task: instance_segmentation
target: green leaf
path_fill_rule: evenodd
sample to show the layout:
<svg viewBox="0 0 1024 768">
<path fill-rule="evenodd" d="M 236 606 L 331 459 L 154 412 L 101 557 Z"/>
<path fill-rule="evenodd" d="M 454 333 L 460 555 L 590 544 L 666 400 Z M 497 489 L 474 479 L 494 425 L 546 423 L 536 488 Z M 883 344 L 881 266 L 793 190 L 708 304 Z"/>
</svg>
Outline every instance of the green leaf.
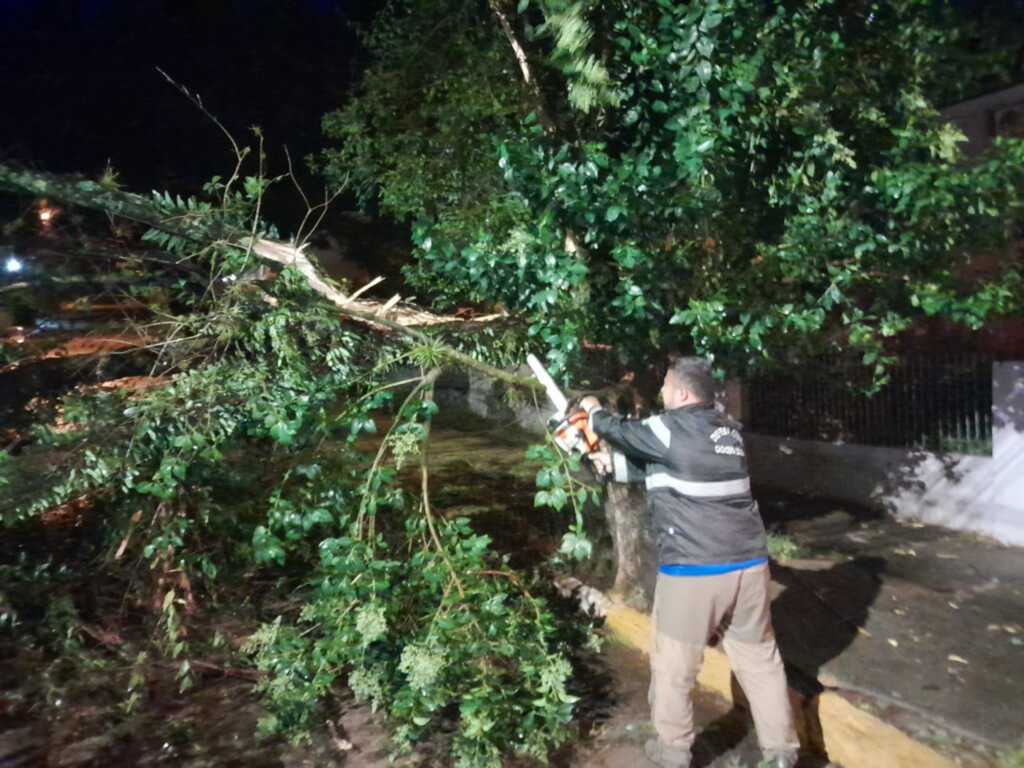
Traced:
<svg viewBox="0 0 1024 768">
<path fill-rule="evenodd" d="M 192 448 L 193 443 L 190 435 L 178 435 L 173 438 L 172 445 L 177 448 L 187 450 Z"/>
<path fill-rule="evenodd" d="M 584 560 L 590 557 L 592 553 L 592 544 L 585 536 L 579 533 L 570 531 L 563 536 L 562 542 L 559 551 L 573 559 L 579 561 Z"/>
<path fill-rule="evenodd" d="M 713 30 L 719 26 L 723 18 L 722 14 L 718 12 L 712 12 L 705 14 L 700 24 L 701 31 L 705 32 Z"/>
<path fill-rule="evenodd" d="M 565 490 L 561 487 L 557 487 L 550 491 L 548 495 L 547 504 L 549 506 L 557 511 L 561 511 L 564 507 L 568 500 L 568 496 Z"/>
<path fill-rule="evenodd" d="M 283 445 L 291 445 L 294 438 L 294 431 L 292 427 L 288 422 L 282 421 L 277 421 L 270 427 L 270 435 L 273 440 Z"/>
</svg>

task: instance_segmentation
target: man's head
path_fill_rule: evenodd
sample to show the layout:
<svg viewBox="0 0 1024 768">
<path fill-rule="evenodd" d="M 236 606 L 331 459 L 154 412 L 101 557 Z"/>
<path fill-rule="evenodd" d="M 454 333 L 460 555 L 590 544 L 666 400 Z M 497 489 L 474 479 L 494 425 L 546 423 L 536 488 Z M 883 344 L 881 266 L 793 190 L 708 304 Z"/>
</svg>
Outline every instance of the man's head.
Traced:
<svg viewBox="0 0 1024 768">
<path fill-rule="evenodd" d="M 709 404 L 714 401 L 714 383 L 709 362 L 700 357 L 680 357 L 673 362 L 667 371 L 661 391 L 662 400 L 666 411 L 685 406 L 705 403 Z"/>
</svg>

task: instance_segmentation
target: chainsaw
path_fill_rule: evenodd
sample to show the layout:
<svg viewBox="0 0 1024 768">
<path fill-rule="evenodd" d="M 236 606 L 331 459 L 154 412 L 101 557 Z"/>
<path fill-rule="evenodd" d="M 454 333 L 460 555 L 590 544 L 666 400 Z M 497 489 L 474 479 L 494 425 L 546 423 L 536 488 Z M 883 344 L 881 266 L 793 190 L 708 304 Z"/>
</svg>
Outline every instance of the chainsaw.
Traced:
<svg viewBox="0 0 1024 768">
<path fill-rule="evenodd" d="M 544 388 L 547 396 L 556 410 L 548 420 L 547 426 L 553 437 L 555 444 L 566 453 L 577 454 L 589 460 L 598 476 L 602 477 L 610 473 L 611 465 L 611 457 L 609 452 L 589 426 L 589 415 L 583 409 L 570 407 L 570 402 L 546 369 L 536 356 L 530 353 L 527 357 L 527 362 L 534 375 Z"/>
</svg>

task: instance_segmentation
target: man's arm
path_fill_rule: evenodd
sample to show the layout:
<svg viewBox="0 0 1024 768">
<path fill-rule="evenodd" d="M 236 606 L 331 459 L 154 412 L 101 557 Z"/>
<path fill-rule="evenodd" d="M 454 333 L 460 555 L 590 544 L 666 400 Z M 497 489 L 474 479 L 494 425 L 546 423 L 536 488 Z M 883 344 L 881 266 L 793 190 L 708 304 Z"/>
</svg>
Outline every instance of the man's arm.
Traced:
<svg viewBox="0 0 1024 768">
<path fill-rule="evenodd" d="M 610 449 L 611 462 L 610 479 L 618 483 L 639 483 L 644 482 L 646 475 L 646 468 L 644 463 L 630 459 L 625 453 L 615 449 Z"/>
<path fill-rule="evenodd" d="M 603 410 L 596 398 L 587 396 L 579 405 L 588 412 L 590 429 L 598 436 L 623 453 L 625 457 L 638 464 L 660 461 L 665 455 L 671 443 L 671 432 L 658 415 L 641 421 L 615 416 Z"/>
</svg>

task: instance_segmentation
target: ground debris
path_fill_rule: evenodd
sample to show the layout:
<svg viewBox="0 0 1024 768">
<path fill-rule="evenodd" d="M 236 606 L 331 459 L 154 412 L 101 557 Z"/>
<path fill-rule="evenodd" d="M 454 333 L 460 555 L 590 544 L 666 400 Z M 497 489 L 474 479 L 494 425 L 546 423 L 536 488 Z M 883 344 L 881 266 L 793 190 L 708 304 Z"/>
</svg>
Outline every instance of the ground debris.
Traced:
<svg viewBox="0 0 1024 768">
<path fill-rule="evenodd" d="M 6 768 L 19 768 L 36 765 L 44 750 L 45 742 L 31 725 L 10 730 L 0 733 L 0 764 Z"/>
</svg>

